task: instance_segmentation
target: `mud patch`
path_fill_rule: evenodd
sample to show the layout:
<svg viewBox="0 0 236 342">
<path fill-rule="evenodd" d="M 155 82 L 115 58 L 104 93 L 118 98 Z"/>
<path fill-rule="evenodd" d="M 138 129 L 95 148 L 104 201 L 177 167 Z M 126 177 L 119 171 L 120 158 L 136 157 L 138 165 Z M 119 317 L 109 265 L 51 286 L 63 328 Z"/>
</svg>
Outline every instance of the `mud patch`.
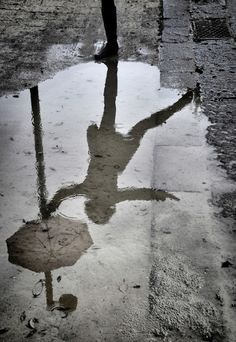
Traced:
<svg viewBox="0 0 236 342">
<path fill-rule="evenodd" d="M 236 219 L 236 192 L 234 191 L 235 192 L 225 193 L 213 202 L 221 208 L 222 208 L 222 212 L 221 213 L 223 217 L 227 218 L 229 217 L 234 219 L 235 221 Z"/>
</svg>

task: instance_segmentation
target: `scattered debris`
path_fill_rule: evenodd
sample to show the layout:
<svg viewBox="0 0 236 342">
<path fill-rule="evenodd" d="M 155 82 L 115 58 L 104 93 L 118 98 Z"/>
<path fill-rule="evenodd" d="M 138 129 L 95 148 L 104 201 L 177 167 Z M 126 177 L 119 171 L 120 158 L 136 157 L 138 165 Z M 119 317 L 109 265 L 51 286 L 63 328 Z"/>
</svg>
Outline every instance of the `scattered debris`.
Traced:
<svg viewBox="0 0 236 342">
<path fill-rule="evenodd" d="M 32 329 L 26 336 L 26 338 L 29 338 L 33 336 L 37 331 L 37 329 Z"/>
<path fill-rule="evenodd" d="M 35 322 L 36 324 L 40 322 L 39 321 L 37 318 L 32 318 L 34 319 L 30 319 L 27 324 L 26 327 L 27 327 L 33 330 L 35 329 Z"/>
<path fill-rule="evenodd" d="M 45 285 L 45 281 L 42 279 L 40 279 L 34 286 L 32 290 L 32 294 L 34 298 L 36 298 L 40 296 L 42 292 L 44 285 Z"/>
<path fill-rule="evenodd" d="M 216 296 L 215 296 L 218 301 L 220 301 L 221 304 L 223 304 L 223 300 L 222 296 L 218 293 L 216 293 Z"/>
<path fill-rule="evenodd" d="M 153 336 L 155 337 L 159 337 L 160 336 L 157 330 L 155 328 L 152 332 Z"/>
<path fill-rule="evenodd" d="M 64 314 L 60 317 L 63 319 L 67 318 L 68 316 L 68 312 L 66 311 L 62 311 L 63 313 Z"/>
<path fill-rule="evenodd" d="M 231 266 L 233 266 L 233 265 L 230 261 L 226 260 L 228 261 L 222 262 L 221 267 L 223 268 L 227 268 Z"/>
<path fill-rule="evenodd" d="M 52 306 L 50 310 L 52 312 L 55 310 L 62 312 L 61 318 L 65 319 L 66 318 L 68 317 L 68 309 L 62 305 L 59 304 L 59 305 Z"/>
<path fill-rule="evenodd" d="M 38 334 L 42 335 L 40 336 L 45 336 L 47 331 L 47 329 L 43 329 L 39 331 Z"/>
<path fill-rule="evenodd" d="M 49 230 L 47 223 L 48 222 L 44 222 L 45 225 L 42 227 L 42 232 L 48 232 Z"/>
<path fill-rule="evenodd" d="M 125 279 L 123 279 L 123 284 L 118 287 L 120 288 L 118 288 L 120 292 L 125 293 L 128 289 L 128 284 L 125 283 Z"/>
<path fill-rule="evenodd" d="M 57 127 L 61 126 L 65 123 L 62 121 L 61 122 L 55 123 L 55 125 L 53 126 Z"/>
<path fill-rule="evenodd" d="M 198 65 L 195 69 L 195 72 L 201 74 L 203 73 L 203 67 L 198 67 Z M 206 184 L 204 181 L 202 184 Z"/>
<path fill-rule="evenodd" d="M 4 329 L 0 329 L 0 335 L 7 333 L 9 330 L 8 328 L 2 328 Z"/>
<path fill-rule="evenodd" d="M 20 320 L 21 322 L 25 321 L 26 317 L 26 315 L 25 311 L 23 311 L 20 316 Z"/>
<path fill-rule="evenodd" d="M 35 328 L 35 324 L 39 323 L 39 320 L 36 318 L 32 318 L 34 319 L 30 319 L 26 325 L 26 327 L 30 329 L 30 331 L 26 336 L 26 338 L 29 338 L 33 336 L 37 331 L 36 326 Z"/>
<path fill-rule="evenodd" d="M 11 139 L 9 140 L 14 141 L 14 138 L 12 137 L 9 138 Z"/>
<path fill-rule="evenodd" d="M 100 250 L 102 248 L 94 245 L 92 248 L 94 250 Z"/>
<path fill-rule="evenodd" d="M 166 338 L 168 334 L 168 332 L 167 332 L 162 328 L 158 329 L 154 329 L 152 332 L 153 336 L 156 337 L 161 337 L 165 339 L 166 339 Z"/>
</svg>

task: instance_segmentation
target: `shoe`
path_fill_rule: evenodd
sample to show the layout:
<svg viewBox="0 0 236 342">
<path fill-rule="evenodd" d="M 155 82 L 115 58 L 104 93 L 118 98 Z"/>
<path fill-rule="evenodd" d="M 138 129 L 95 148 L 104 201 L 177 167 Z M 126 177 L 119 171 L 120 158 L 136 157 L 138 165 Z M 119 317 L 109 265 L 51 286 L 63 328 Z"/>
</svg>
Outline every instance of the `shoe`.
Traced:
<svg viewBox="0 0 236 342">
<path fill-rule="evenodd" d="M 110 57 L 115 56 L 118 54 L 119 47 L 117 42 L 113 42 L 115 43 L 107 43 L 104 48 L 103 47 L 99 53 L 94 55 L 95 60 L 99 61 L 100 60 Z"/>
</svg>

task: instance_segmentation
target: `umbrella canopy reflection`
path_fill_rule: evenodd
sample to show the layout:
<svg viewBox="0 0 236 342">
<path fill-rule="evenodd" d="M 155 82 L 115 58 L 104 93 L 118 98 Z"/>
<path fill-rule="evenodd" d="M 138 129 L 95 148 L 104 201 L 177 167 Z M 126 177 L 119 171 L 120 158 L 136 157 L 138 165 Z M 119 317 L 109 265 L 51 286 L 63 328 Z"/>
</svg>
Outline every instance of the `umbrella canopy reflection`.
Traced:
<svg viewBox="0 0 236 342">
<path fill-rule="evenodd" d="M 79 221 L 71 220 L 60 216 L 56 216 L 40 221 L 31 221 L 23 226 L 12 236 L 6 241 L 9 255 L 9 261 L 14 264 L 21 266 L 37 273 L 45 272 L 45 281 L 40 283 L 42 288 L 45 283 L 46 291 L 46 297 L 47 307 L 49 310 L 60 309 L 64 310 L 68 313 L 74 311 L 77 306 L 77 298 L 71 294 L 63 294 L 58 301 L 54 301 L 53 296 L 52 276 L 51 271 L 62 267 L 74 265 L 78 260 L 93 243 L 92 239 L 88 231 L 87 224 Z"/>
<path fill-rule="evenodd" d="M 9 260 L 10 262 L 21 266 L 35 272 L 47 272 L 66 266 L 72 266 L 93 243 L 92 239 L 88 231 L 87 224 L 78 221 L 67 219 L 61 216 L 56 216 L 40 221 L 33 221 L 28 223 L 23 226 L 12 236 L 7 241 Z"/>
</svg>

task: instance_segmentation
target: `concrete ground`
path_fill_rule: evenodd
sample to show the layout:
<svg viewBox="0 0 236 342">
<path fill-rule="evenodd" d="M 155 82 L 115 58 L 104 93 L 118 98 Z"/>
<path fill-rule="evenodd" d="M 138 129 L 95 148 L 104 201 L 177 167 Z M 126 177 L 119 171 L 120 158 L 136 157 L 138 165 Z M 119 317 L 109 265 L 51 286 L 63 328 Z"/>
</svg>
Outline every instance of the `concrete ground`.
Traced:
<svg viewBox="0 0 236 342">
<path fill-rule="evenodd" d="M 92 54 L 103 44 L 104 36 L 98 1 L 62 0 L 33 0 L 7 1 L 1 0 L 0 5 L 1 24 L 0 145 L 0 234 L 1 303 L 0 340 L 5 341 L 139 341 L 193 342 L 208 341 L 236 342 L 235 217 L 235 164 L 235 47 L 236 22 L 233 1 L 190 0 L 172 1 L 117 1 L 119 28 L 120 57 L 100 64 L 94 63 Z M 206 38 L 195 37 L 197 21 L 217 18 L 226 19 L 229 35 L 214 37 L 215 31 L 208 29 Z"/>
</svg>

